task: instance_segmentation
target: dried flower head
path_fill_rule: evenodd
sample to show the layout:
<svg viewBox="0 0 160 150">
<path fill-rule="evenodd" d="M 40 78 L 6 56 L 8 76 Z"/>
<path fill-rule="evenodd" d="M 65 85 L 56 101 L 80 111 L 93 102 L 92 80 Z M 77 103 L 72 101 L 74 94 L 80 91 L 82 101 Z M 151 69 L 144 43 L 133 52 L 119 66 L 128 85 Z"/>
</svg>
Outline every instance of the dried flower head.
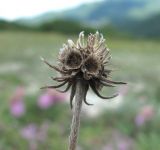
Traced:
<svg viewBox="0 0 160 150">
<path fill-rule="evenodd" d="M 88 35 L 87 41 L 85 44 L 84 32 L 81 32 L 77 41 L 76 44 L 71 40 L 68 40 L 68 43 L 63 45 L 63 47 L 60 51 L 58 59 L 59 61 L 58 66 L 54 66 L 50 64 L 45 60 L 43 59 L 44 62 L 52 68 L 54 69 L 61 74 L 61 77 L 51 78 L 54 80 L 61 83 L 61 84 L 53 86 L 46 86 L 41 88 L 58 88 L 66 84 L 67 84 L 67 86 L 65 90 L 60 92 L 65 92 L 69 90 L 71 87 L 70 104 L 72 109 L 72 102 L 75 95 L 76 87 L 77 80 L 81 80 L 85 86 L 85 94 L 84 101 L 87 105 L 91 105 L 86 100 L 87 90 L 88 92 L 89 87 L 92 87 L 91 88 L 95 94 L 101 98 L 106 99 L 115 98 L 119 94 L 115 94 L 113 95 L 108 97 L 102 96 L 99 92 L 102 88 L 104 86 L 110 87 L 114 87 L 117 84 L 126 84 L 123 82 L 119 82 L 110 80 L 109 77 L 112 70 L 106 67 L 111 57 L 109 53 L 109 49 L 107 48 L 105 44 L 105 40 L 103 37 L 103 35 L 98 32 L 97 33 Z"/>
</svg>

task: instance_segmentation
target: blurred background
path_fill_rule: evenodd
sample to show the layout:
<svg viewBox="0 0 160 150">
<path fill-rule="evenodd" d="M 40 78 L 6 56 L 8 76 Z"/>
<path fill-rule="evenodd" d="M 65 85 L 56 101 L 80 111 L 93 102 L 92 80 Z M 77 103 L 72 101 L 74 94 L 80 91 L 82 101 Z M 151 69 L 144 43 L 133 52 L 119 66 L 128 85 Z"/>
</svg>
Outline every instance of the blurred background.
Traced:
<svg viewBox="0 0 160 150">
<path fill-rule="evenodd" d="M 49 69 L 40 59 L 41 56 L 54 65 L 57 61 L 57 57 L 59 50 L 68 39 L 76 40 L 80 31 L 85 31 L 86 34 L 98 31 L 103 33 L 112 56 L 110 67 L 114 68 L 113 79 L 128 82 L 127 86 L 120 86 L 112 89 L 104 88 L 102 94 L 110 95 L 115 92 L 119 92 L 119 96 L 109 101 L 105 101 L 98 98 L 90 91 L 87 96 L 88 102 L 93 103 L 93 106 L 83 106 L 81 118 L 81 126 L 78 146 L 78 150 L 156 150 L 160 149 L 160 110 L 159 106 L 160 92 L 160 0 L 61 0 L 27 0 L 4 0 L 0 0 L 0 150 L 67 150 L 68 138 L 72 116 L 72 112 L 69 106 L 69 101 L 68 97 L 69 93 L 61 94 L 54 90 L 40 90 L 41 86 L 55 84 L 49 77 L 57 75 L 54 71 Z"/>
</svg>

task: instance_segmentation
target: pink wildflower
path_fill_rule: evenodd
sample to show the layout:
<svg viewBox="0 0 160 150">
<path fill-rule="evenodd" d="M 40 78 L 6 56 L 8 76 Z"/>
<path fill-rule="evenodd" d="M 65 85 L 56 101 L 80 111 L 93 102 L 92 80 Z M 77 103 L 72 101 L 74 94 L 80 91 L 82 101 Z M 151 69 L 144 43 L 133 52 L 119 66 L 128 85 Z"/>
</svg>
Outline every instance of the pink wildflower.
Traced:
<svg viewBox="0 0 160 150">
<path fill-rule="evenodd" d="M 53 90 L 49 89 L 43 94 L 42 94 L 38 100 L 38 106 L 43 109 L 46 109 L 50 107 L 55 104 L 55 103 L 60 102 L 64 100 L 65 100 L 65 94 L 60 93 L 53 89 L 51 89 Z"/>
<path fill-rule="evenodd" d="M 118 132 L 119 131 L 113 131 L 113 132 L 110 136 L 110 140 L 108 142 L 104 147 L 103 150 L 131 150 L 135 149 L 134 147 L 134 143 L 133 139 L 123 134 Z"/>
<path fill-rule="evenodd" d="M 42 94 L 38 100 L 38 106 L 43 109 L 46 109 L 50 107 L 54 104 L 54 97 L 53 96 L 48 94 L 49 93 L 44 93 L 43 96 Z"/>
<path fill-rule="evenodd" d="M 143 107 L 139 112 L 135 119 L 135 123 L 137 126 L 141 126 L 145 124 L 146 122 L 151 120 L 153 117 L 155 113 L 154 111 L 154 107 L 150 105 L 147 105 Z"/>
<path fill-rule="evenodd" d="M 19 117 L 23 116 L 25 114 L 25 110 L 24 97 L 24 89 L 21 87 L 17 88 L 17 89 L 11 98 L 10 103 L 10 111 L 12 115 L 13 116 L 18 118 Z"/>
<path fill-rule="evenodd" d="M 20 130 L 20 133 L 22 137 L 30 142 L 36 141 L 35 142 L 39 141 L 41 142 L 45 141 L 45 140 L 47 137 L 47 132 L 49 127 L 47 122 L 44 122 L 39 128 L 36 124 L 30 123 L 32 124 L 29 124 Z"/>
<path fill-rule="evenodd" d="M 22 128 L 21 132 L 21 136 L 26 139 L 30 141 L 31 140 L 35 140 L 36 139 L 37 127 L 35 124 L 30 124 L 26 126 L 27 127 Z"/>
</svg>

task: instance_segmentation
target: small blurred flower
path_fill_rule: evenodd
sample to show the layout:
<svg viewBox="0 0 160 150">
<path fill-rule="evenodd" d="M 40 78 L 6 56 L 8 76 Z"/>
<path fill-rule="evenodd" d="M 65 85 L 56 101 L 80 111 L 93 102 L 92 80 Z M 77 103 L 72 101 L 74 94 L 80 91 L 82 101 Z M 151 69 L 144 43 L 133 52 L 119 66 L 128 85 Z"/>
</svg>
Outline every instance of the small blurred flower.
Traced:
<svg viewBox="0 0 160 150">
<path fill-rule="evenodd" d="M 43 109 L 47 109 L 48 108 L 54 104 L 54 97 L 53 96 L 48 94 L 49 93 L 44 93 L 43 96 L 42 94 L 38 100 L 38 106 Z"/>
<path fill-rule="evenodd" d="M 18 118 L 19 117 L 23 116 L 25 114 L 25 110 L 24 97 L 24 88 L 22 87 L 21 87 L 17 88 L 17 89 L 13 95 L 10 100 L 10 111 L 12 115 L 13 116 Z"/>
<path fill-rule="evenodd" d="M 32 150 L 37 150 L 38 148 L 38 142 L 44 142 L 46 139 L 47 137 L 48 127 L 49 129 L 48 122 L 45 122 L 39 127 L 35 124 L 32 123 L 27 125 L 28 126 L 23 127 L 20 131 L 20 135 L 23 136 L 21 137 L 27 140 L 29 144 L 29 149 Z"/>
<path fill-rule="evenodd" d="M 139 112 L 135 118 L 135 123 L 138 127 L 143 126 L 146 122 L 151 120 L 153 117 L 155 113 L 154 108 L 154 107 L 150 105 L 147 105 L 143 107 Z"/>
<path fill-rule="evenodd" d="M 48 122 L 44 122 L 40 127 L 37 133 L 37 141 L 44 142 L 47 137 L 47 134 L 49 126 Z"/>
<path fill-rule="evenodd" d="M 53 90 L 49 89 L 43 94 L 42 94 L 38 100 L 38 106 L 43 109 L 46 109 L 50 107 L 54 104 L 58 102 L 64 101 L 65 99 L 65 94 L 60 93 L 53 89 L 51 89 Z"/>
<path fill-rule="evenodd" d="M 117 146 L 118 148 L 118 150 L 129 150 L 130 148 L 130 144 L 127 140 L 125 141 L 123 140 L 119 142 Z"/>
<path fill-rule="evenodd" d="M 36 139 L 37 127 L 35 124 L 30 124 L 21 129 L 21 136 L 25 139 L 30 141 L 31 140 L 35 140 Z"/>
<path fill-rule="evenodd" d="M 110 142 L 108 142 L 102 150 L 133 150 L 134 148 L 134 144 L 133 140 L 129 137 L 120 133 L 116 131 L 113 131 L 113 132 L 110 138 Z"/>
<path fill-rule="evenodd" d="M 45 140 L 47 136 L 47 132 L 49 127 L 47 122 L 45 122 L 39 127 L 35 124 L 33 123 L 29 124 L 21 129 L 20 133 L 23 138 L 29 141 L 34 141 L 32 140 L 37 141 L 45 141 Z"/>
<path fill-rule="evenodd" d="M 143 125 L 145 122 L 145 120 L 143 116 L 141 115 L 137 115 L 135 119 L 135 123 L 138 127 L 143 126 Z"/>
<path fill-rule="evenodd" d="M 101 150 L 114 150 L 112 146 L 111 145 L 107 145 Z"/>
</svg>

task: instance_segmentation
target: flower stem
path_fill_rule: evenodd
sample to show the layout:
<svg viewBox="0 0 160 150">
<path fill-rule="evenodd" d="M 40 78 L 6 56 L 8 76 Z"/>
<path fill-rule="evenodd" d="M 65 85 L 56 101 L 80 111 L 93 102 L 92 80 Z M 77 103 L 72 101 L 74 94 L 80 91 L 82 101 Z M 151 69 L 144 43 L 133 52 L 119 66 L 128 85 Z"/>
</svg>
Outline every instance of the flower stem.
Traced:
<svg viewBox="0 0 160 150">
<path fill-rule="evenodd" d="M 76 89 L 75 100 L 74 109 L 72 121 L 71 128 L 71 130 L 69 138 L 69 149 L 67 150 L 76 150 L 76 148 L 78 136 L 80 124 L 80 115 L 82 106 L 83 98 L 84 100 L 85 90 L 84 85 L 82 81 L 80 80 L 77 81 Z"/>
</svg>

